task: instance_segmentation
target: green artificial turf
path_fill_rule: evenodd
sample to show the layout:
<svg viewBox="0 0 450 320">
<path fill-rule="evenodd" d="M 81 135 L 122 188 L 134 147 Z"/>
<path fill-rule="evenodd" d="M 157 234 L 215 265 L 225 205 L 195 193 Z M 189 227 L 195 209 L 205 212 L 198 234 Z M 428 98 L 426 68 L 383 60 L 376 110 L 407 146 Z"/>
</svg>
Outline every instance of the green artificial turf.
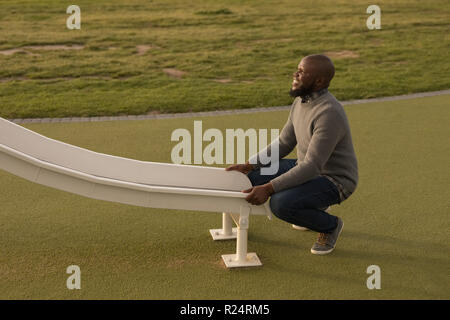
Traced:
<svg viewBox="0 0 450 320">
<path fill-rule="evenodd" d="M 448 55 L 449 47 L 449 0 L 412 1 L 408 0 L 381 0 L 376 3 L 381 9 L 381 30 L 369 30 L 366 26 L 368 1 L 346 0 L 299 1 L 295 0 L 269 1 L 205 0 L 201 1 L 163 0 L 100 0 L 96 1 L 80 0 L 75 3 L 81 8 L 81 30 L 67 30 L 66 25 L 68 3 L 54 0 L 3 0 L 0 9 L 0 50 L 17 49 L 25 50 L 11 55 L 0 54 L 0 117 L 9 118 L 56 117 L 162 113 L 289 105 L 291 100 L 288 95 L 293 73 L 302 57 L 309 54 L 330 52 L 336 66 L 336 75 L 331 88 L 340 101 L 446 89 L 450 87 Z M 34 45 L 82 45 L 82 50 L 61 50 L 27 49 Z M 186 73 L 180 79 L 165 74 L 164 69 L 175 69 Z M 139 54 L 138 46 L 149 46 L 145 53 Z"/>
<path fill-rule="evenodd" d="M 450 131 L 448 124 L 450 95 L 409 100 L 346 106 L 359 164 L 360 181 L 357 190 L 348 200 L 331 208 L 331 213 L 344 218 L 345 226 L 334 253 L 326 256 L 315 256 L 309 252 L 317 234 L 293 230 L 290 225 L 275 218 L 271 221 L 263 217 L 251 217 L 248 250 L 257 253 L 264 264 L 261 268 L 225 269 L 220 254 L 235 253 L 235 241 L 214 242 L 207 229 L 221 227 L 221 214 L 211 213 L 142 208 L 88 199 L 35 184 L 2 171 L 0 175 L 0 299 L 284 299 L 449 299 L 449 224 L 450 192 L 448 186 L 450 148 L 447 142 Z M 53 138 L 100 152 L 149 161 L 170 162 L 170 152 L 175 143 L 170 141 L 171 132 L 178 127 L 193 130 L 193 120 L 203 120 L 203 128 L 281 128 L 288 115 L 287 111 L 195 118 L 136 121 L 83 123 L 28 124 L 25 127 Z M 81 269 L 81 290 L 67 290 L 66 285 L 66 267 L 77 264 Z M 366 286 L 366 268 L 377 264 L 381 269 L 381 290 L 369 290 Z"/>
</svg>

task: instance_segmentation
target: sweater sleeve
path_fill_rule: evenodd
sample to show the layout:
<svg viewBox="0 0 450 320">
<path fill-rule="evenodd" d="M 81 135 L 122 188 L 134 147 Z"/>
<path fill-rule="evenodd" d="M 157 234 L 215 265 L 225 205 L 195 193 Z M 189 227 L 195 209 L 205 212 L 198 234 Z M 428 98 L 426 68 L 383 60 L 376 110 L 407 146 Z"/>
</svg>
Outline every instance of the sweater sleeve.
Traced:
<svg viewBox="0 0 450 320">
<path fill-rule="evenodd" d="M 287 155 L 293 150 L 297 143 L 294 128 L 291 117 L 292 111 L 292 107 L 287 121 L 281 131 L 280 136 L 270 144 L 256 154 L 249 158 L 249 163 L 253 164 L 255 168 L 258 168 L 265 165 L 267 165 L 271 162 L 266 163 L 261 163 L 261 158 L 269 158 L 269 161 L 271 156 L 272 150 L 276 144 L 278 145 L 279 155 L 277 160 L 284 158 Z"/>
<path fill-rule="evenodd" d="M 318 176 L 334 150 L 336 146 L 345 133 L 345 128 L 343 124 L 341 116 L 335 111 L 329 110 L 320 114 L 313 123 L 313 130 L 311 139 L 304 159 L 298 163 L 295 167 L 281 175 L 271 180 L 275 192 L 276 192 L 296 186 L 306 182 Z"/>
</svg>

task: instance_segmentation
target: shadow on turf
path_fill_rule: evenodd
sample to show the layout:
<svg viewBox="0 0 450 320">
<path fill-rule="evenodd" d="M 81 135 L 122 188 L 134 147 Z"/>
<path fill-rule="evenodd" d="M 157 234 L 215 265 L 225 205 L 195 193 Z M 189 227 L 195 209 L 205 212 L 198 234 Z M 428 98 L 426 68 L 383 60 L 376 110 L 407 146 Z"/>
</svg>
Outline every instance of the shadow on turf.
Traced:
<svg viewBox="0 0 450 320">
<path fill-rule="evenodd" d="M 356 238 L 360 241 L 371 242 L 380 242 L 388 244 L 393 245 L 400 248 L 417 248 L 424 249 L 428 252 L 436 252 L 441 253 L 450 251 L 450 247 L 444 243 L 436 243 L 423 241 L 419 241 L 412 239 L 408 239 L 396 238 L 391 236 L 385 235 L 380 235 L 349 230 L 345 230 L 345 237 L 352 238 Z"/>
<path fill-rule="evenodd" d="M 307 246 L 302 241 L 282 240 L 272 239 L 266 238 L 262 236 L 255 233 L 256 234 L 252 234 L 249 238 L 250 241 L 260 244 L 265 244 L 273 246 L 282 247 L 290 249 L 299 250 L 304 250 Z"/>
<path fill-rule="evenodd" d="M 438 245 L 434 243 L 414 240 L 396 238 L 389 236 L 378 235 L 350 230 L 345 230 L 342 235 L 340 241 L 352 239 L 364 244 L 364 246 L 370 245 L 371 242 L 378 242 L 375 247 L 375 251 L 371 251 L 366 249 L 359 250 L 347 249 L 338 244 L 336 251 L 327 256 L 339 258 L 366 260 L 372 260 L 376 259 L 383 260 L 387 259 L 392 262 L 402 264 L 409 262 L 419 265 L 437 264 L 442 265 L 448 264 L 448 259 L 444 258 L 438 258 L 427 255 L 425 261 L 421 255 L 414 255 L 414 251 L 420 250 L 424 250 L 429 253 L 433 252 L 439 254 L 450 251 L 447 245 L 443 244 Z M 292 250 L 308 251 L 315 238 L 315 234 L 311 239 L 311 243 L 307 242 L 299 238 L 298 241 L 286 240 L 269 239 L 263 236 L 256 234 L 252 234 L 250 240 L 257 243 L 286 248 Z M 379 250 L 380 242 L 387 246 L 382 254 L 375 252 Z M 310 231 L 301 235 L 312 235 Z M 400 249 L 402 253 L 398 253 Z"/>
</svg>

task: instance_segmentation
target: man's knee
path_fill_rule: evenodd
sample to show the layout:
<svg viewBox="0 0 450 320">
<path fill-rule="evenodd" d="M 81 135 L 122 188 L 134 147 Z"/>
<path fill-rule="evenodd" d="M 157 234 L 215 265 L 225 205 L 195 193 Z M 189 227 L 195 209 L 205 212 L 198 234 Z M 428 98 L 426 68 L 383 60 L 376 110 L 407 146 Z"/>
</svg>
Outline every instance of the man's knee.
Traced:
<svg viewBox="0 0 450 320">
<path fill-rule="evenodd" d="M 275 216 L 276 216 L 281 219 L 286 216 L 290 215 L 290 209 L 294 209 L 292 207 L 292 198 L 287 191 L 282 191 L 272 195 L 269 202 L 271 210 Z M 295 209 L 301 209 L 302 207 L 301 203 L 296 203 Z"/>
<path fill-rule="evenodd" d="M 252 186 L 261 185 L 267 182 L 267 176 L 265 176 L 261 175 L 261 173 L 260 169 L 255 169 L 257 170 L 253 170 L 247 173 L 247 177 L 248 177 L 252 185 Z"/>
</svg>

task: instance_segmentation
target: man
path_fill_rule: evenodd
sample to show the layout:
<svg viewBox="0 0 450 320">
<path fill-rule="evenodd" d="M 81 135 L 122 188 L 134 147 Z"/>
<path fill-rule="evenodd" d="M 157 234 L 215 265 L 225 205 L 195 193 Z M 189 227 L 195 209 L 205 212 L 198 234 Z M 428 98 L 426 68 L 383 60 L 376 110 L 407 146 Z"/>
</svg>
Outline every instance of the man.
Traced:
<svg viewBox="0 0 450 320">
<path fill-rule="evenodd" d="M 236 170 L 248 175 L 253 187 L 242 192 L 250 193 L 245 200 L 255 205 L 263 204 L 270 197 L 270 206 L 273 213 L 279 218 L 292 224 L 318 232 L 319 236 L 311 249 L 312 254 L 327 254 L 334 250 L 338 238 L 343 228 L 343 220 L 326 212 L 328 206 L 344 201 L 355 191 L 358 181 L 358 166 L 353 146 L 349 124 L 343 107 L 327 89 L 334 75 L 334 66 L 331 60 L 324 55 L 309 55 L 302 59 L 295 72 L 290 93 L 295 99 L 292 105 L 288 119 L 277 139 L 257 154 L 253 156 L 244 164 L 233 165 L 226 168 L 227 171 Z M 269 165 L 261 163 L 262 155 L 270 156 L 270 151 L 276 143 L 279 149 L 279 169 L 275 175 L 261 175 L 261 167 Z M 282 159 L 297 146 L 297 159 Z"/>
</svg>

